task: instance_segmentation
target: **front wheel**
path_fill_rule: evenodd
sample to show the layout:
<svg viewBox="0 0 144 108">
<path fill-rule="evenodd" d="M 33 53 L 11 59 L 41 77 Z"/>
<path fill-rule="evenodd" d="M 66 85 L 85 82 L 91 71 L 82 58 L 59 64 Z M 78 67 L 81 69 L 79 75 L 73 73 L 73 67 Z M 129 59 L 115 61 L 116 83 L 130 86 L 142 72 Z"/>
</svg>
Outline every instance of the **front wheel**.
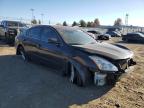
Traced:
<svg viewBox="0 0 144 108">
<path fill-rule="evenodd" d="M 71 64 L 70 68 L 69 79 L 70 82 L 79 86 L 83 86 L 84 85 L 80 75 L 79 74 L 76 68 Z"/>
</svg>

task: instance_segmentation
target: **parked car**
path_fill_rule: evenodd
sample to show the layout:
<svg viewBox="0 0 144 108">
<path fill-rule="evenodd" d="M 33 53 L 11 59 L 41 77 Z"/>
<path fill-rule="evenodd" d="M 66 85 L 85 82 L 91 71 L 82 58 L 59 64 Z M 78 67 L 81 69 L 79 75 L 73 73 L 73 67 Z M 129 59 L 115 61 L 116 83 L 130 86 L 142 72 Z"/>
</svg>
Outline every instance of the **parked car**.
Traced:
<svg viewBox="0 0 144 108">
<path fill-rule="evenodd" d="M 14 21 L 9 21 L 5 20 L 1 22 L 0 29 L 0 37 L 1 39 L 5 39 L 7 43 L 14 43 L 15 36 L 19 33 L 20 29 L 24 28 L 26 25 L 21 23 L 22 22 Z"/>
<path fill-rule="evenodd" d="M 123 36 L 122 39 L 123 41 L 130 42 L 144 42 L 144 34 L 137 32 L 133 33 L 128 33 L 128 34 Z"/>
<path fill-rule="evenodd" d="M 44 63 L 53 68 L 58 69 L 60 73 L 61 72 L 66 75 L 70 81 L 71 82 L 76 84 L 80 86 L 84 86 L 88 84 L 92 81 L 93 83 L 97 85 L 101 85 L 101 86 L 109 82 L 114 81 L 123 73 L 125 73 L 129 68 L 131 66 L 136 64 L 133 60 L 133 55 L 134 55 L 132 51 L 125 47 L 120 45 L 114 45 L 102 42 L 98 42 L 86 33 L 78 29 L 72 28 L 73 27 L 56 26 L 40 25 L 31 28 L 20 34 L 15 38 L 16 44 L 16 53 L 17 55 L 21 55 L 22 59 L 26 61 L 31 60 L 35 60 L 39 62 Z"/>
<path fill-rule="evenodd" d="M 95 35 L 95 39 L 102 40 L 108 40 L 112 37 L 108 34 L 105 34 L 98 31 L 93 30 L 89 30 L 86 32 L 91 33 Z"/>
<path fill-rule="evenodd" d="M 83 29 L 77 27 L 77 29 L 81 30 L 85 33 L 86 33 L 91 37 L 96 40 L 96 38 L 94 34 L 86 31 L 87 30 Z"/>
<path fill-rule="evenodd" d="M 144 35 L 144 32 L 138 32 L 141 33 Z"/>
<path fill-rule="evenodd" d="M 111 35 L 111 37 L 121 37 L 121 33 L 116 31 L 108 31 L 105 33 Z"/>
<path fill-rule="evenodd" d="M 96 38 L 94 34 L 89 32 L 87 32 L 88 34 L 89 35 L 94 39 L 96 40 Z"/>
</svg>

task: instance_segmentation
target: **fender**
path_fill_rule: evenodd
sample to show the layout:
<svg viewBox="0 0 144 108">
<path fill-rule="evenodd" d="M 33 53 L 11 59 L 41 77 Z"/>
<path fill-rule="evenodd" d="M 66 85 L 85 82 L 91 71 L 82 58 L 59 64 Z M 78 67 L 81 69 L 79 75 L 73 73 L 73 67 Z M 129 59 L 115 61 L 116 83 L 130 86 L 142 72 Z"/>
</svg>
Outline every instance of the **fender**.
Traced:
<svg viewBox="0 0 144 108">
<path fill-rule="evenodd" d="M 78 62 L 78 61 L 71 59 L 70 58 L 69 63 L 70 63 L 76 68 L 78 73 L 76 74 L 80 75 L 81 78 L 84 86 L 88 84 L 89 84 L 90 78 L 91 78 L 91 74 L 88 70 L 87 67 L 84 66 L 79 63 Z"/>
</svg>

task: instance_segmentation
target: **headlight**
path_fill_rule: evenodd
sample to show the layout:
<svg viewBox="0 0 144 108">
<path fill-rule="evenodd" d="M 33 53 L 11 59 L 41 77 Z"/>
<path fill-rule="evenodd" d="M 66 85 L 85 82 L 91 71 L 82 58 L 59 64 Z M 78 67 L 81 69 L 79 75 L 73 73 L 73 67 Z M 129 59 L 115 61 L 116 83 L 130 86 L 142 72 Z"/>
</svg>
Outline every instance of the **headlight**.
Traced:
<svg viewBox="0 0 144 108">
<path fill-rule="evenodd" d="M 96 64 L 100 70 L 107 71 L 118 71 L 118 68 L 113 64 L 107 60 L 103 58 L 96 56 L 89 56 Z"/>
</svg>

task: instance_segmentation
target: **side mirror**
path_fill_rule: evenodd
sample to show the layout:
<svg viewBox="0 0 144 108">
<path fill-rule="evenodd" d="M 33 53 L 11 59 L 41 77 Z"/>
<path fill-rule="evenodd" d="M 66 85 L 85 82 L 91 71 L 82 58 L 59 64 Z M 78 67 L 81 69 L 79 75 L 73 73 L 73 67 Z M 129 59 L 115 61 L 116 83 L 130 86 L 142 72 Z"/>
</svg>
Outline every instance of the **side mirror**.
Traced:
<svg viewBox="0 0 144 108">
<path fill-rule="evenodd" d="M 50 43 L 54 44 L 59 45 L 60 43 L 57 38 L 49 38 L 48 41 L 48 43 Z"/>
</svg>

